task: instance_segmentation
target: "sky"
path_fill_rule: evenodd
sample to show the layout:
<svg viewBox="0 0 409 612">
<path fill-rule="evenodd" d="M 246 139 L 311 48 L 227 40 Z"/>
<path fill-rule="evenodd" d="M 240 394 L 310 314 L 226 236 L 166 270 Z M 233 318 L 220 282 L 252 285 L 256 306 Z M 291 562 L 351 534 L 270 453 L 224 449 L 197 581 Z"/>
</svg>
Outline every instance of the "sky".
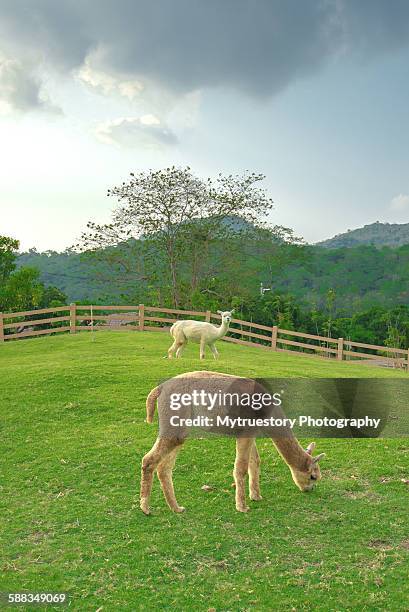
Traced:
<svg viewBox="0 0 409 612">
<path fill-rule="evenodd" d="M 88 221 L 107 222 L 115 202 L 106 196 L 107 189 L 123 182 L 133 172 L 173 165 L 190 166 L 195 174 L 204 177 L 248 171 L 265 173 L 265 186 L 276 204 L 269 221 L 289 227 L 311 243 L 374 221 L 409 223 L 409 2 L 405 0 L 146 0 L 0 0 L 0 192 L 1 234 L 20 239 L 22 249 L 63 250 L 75 243 Z"/>
</svg>

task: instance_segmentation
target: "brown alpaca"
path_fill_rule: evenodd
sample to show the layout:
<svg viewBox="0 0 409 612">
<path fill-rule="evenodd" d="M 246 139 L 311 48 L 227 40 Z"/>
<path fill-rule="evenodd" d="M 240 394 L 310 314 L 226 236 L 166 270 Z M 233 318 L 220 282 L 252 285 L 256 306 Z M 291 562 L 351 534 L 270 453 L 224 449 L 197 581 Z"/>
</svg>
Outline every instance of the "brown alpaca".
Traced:
<svg viewBox="0 0 409 612">
<path fill-rule="evenodd" d="M 140 504 L 141 509 L 146 515 L 150 514 L 149 501 L 152 488 L 154 474 L 156 470 L 167 504 L 171 510 L 178 513 L 182 512 L 186 509 L 178 504 L 175 495 L 172 477 L 173 469 L 177 455 L 184 442 L 184 437 L 168 436 L 163 438 L 159 435 L 150 451 L 143 457 L 141 477 Z M 318 463 L 324 453 L 312 458 L 312 453 L 315 447 L 315 443 L 311 443 L 305 451 L 293 434 L 289 432 L 285 437 L 272 438 L 273 443 L 290 469 L 294 482 L 301 491 L 310 491 L 321 477 L 320 470 Z M 245 485 L 246 473 L 249 477 L 249 495 L 251 500 L 256 501 L 261 500 L 259 480 L 260 474 L 260 461 L 255 438 L 239 437 L 236 441 L 236 456 L 233 473 L 235 487 L 236 509 L 241 512 L 247 512 L 249 508 L 246 504 Z M 210 379 L 214 378 L 242 380 L 248 383 L 249 379 L 212 371 L 198 371 L 181 374 L 171 379 L 164 384 L 174 383 L 176 379 Z M 160 396 L 163 384 L 151 390 L 146 400 L 147 422 L 152 423 L 155 410 L 155 404 Z M 162 413 L 170 408 L 165 405 L 158 405 L 158 412 Z M 177 381 L 178 389 L 183 388 L 183 382 Z"/>
</svg>

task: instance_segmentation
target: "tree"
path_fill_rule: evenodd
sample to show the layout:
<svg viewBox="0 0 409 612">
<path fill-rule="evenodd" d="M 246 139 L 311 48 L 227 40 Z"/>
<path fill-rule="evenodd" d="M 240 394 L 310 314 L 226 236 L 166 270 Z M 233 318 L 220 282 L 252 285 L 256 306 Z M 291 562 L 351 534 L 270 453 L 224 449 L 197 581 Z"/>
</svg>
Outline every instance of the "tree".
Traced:
<svg viewBox="0 0 409 612">
<path fill-rule="evenodd" d="M 42 308 L 46 308 L 63 305 L 67 304 L 67 297 L 61 290 L 56 287 L 52 286 L 47 286 L 42 288 L 43 289 L 39 305 L 41 309 Z"/>
<path fill-rule="evenodd" d="M 4 236 L 0 236 L 0 285 L 4 283 L 8 278 L 15 268 L 16 266 L 15 264 L 16 256 L 19 246 L 19 241 L 9 237 Z"/>
<path fill-rule="evenodd" d="M 3 287 L 1 298 L 1 306 L 4 311 L 20 311 L 29 310 L 40 307 L 41 299 L 44 290 L 44 286 L 39 280 L 39 272 L 34 268 L 25 267 L 18 270 L 11 274 Z"/>
<path fill-rule="evenodd" d="M 323 330 L 326 336 L 330 338 L 332 337 L 332 330 L 334 321 L 335 311 L 335 304 L 336 294 L 334 290 L 331 288 L 327 291 L 325 308 L 326 312 L 326 319 L 323 325 Z"/>
<path fill-rule="evenodd" d="M 138 277 L 149 278 L 155 273 L 162 284 L 169 285 L 173 305 L 179 308 L 184 285 L 196 291 L 202 279 L 211 275 L 209 249 L 216 244 L 221 258 L 227 253 L 224 239 L 247 230 L 249 226 L 263 226 L 261 219 L 272 209 L 273 202 L 258 185 L 264 178 L 263 174 L 247 173 L 241 176 L 218 176 L 216 180 L 202 180 L 193 175 L 189 167 L 183 168 L 170 167 L 165 169 L 131 174 L 131 178 L 121 185 L 108 190 L 108 196 L 117 198 L 118 204 L 112 215 L 112 222 L 103 226 L 90 221 L 87 226 L 88 231 L 82 234 L 78 248 L 83 251 L 98 252 L 102 249 L 119 248 L 118 254 L 134 238 L 140 251 L 134 267 L 142 266 Z"/>
<path fill-rule="evenodd" d="M 8 312 L 30 310 L 37 308 L 52 306 L 59 304 L 65 304 L 66 300 L 66 296 L 58 289 L 54 287 L 45 287 L 40 280 L 40 273 L 36 268 L 30 267 L 21 267 L 16 270 L 17 253 L 19 246 L 19 241 L 5 236 L 0 236 L 0 311 Z"/>
</svg>

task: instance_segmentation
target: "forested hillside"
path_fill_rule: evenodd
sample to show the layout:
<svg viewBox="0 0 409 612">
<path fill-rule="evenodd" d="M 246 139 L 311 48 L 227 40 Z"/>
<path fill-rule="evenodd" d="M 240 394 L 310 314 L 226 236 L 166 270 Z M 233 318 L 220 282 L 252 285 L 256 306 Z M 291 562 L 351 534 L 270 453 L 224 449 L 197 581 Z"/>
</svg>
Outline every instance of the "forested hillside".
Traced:
<svg viewBox="0 0 409 612">
<path fill-rule="evenodd" d="M 49 251 L 41 253 L 33 249 L 28 252 L 21 254 L 18 259 L 18 267 L 25 266 L 33 267 L 39 270 L 41 279 L 44 283 L 56 286 L 64 292 L 70 301 L 88 301 L 101 302 L 106 298 L 120 302 L 120 295 L 121 290 L 120 283 L 116 283 L 111 277 L 108 283 L 99 277 L 103 270 L 103 264 L 97 268 L 82 256 L 72 251 L 60 253 Z"/>
<path fill-rule="evenodd" d="M 409 223 L 403 224 L 395 224 L 375 222 L 353 230 L 349 230 L 345 233 L 339 234 L 332 238 L 319 242 L 318 245 L 327 248 L 335 248 L 350 247 L 362 245 L 388 246 L 395 247 L 401 246 L 409 243 Z"/>
<path fill-rule="evenodd" d="M 373 246 L 363 246 L 330 250 L 313 247 L 306 247 L 306 255 L 303 261 L 288 265 L 277 280 L 276 288 L 292 295 L 309 305 L 322 306 L 329 288 L 336 292 L 335 300 L 337 308 L 348 314 L 376 305 L 392 307 L 396 304 L 409 304 L 409 244 L 398 248 L 383 247 L 379 249 Z"/>
<path fill-rule="evenodd" d="M 409 304 L 409 244 L 398 248 L 363 246 L 331 250 L 308 246 L 293 247 L 293 257 L 279 265 L 272 261 L 272 255 L 261 256 L 248 250 L 240 263 L 240 278 L 235 282 L 237 295 L 258 296 L 260 282 L 279 293 L 290 294 L 307 307 L 322 307 L 326 302 L 328 290 L 335 290 L 335 307 L 347 315 L 375 305 L 392 307 L 396 304 Z M 70 301 L 85 301 L 123 303 L 131 301 L 136 302 L 146 300 L 150 279 L 139 280 L 114 271 L 106 261 L 96 262 L 74 252 L 57 253 L 53 252 L 39 253 L 32 251 L 20 255 L 17 265 L 32 266 L 40 270 L 42 281 L 47 285 L 56 286 L 65 293 Z"/>
</svg>

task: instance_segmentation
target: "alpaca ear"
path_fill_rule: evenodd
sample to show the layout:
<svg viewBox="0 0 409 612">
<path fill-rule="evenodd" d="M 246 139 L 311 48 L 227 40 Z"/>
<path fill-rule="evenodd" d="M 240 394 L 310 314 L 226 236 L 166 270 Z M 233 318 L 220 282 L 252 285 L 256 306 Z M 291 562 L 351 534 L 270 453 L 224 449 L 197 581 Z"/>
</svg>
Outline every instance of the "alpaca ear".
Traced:
<svg viewBox="0 0 409 612">
<path fill-rule="evenodd" d="M 220 314 L 221 316 L 222 312 L 223 311 L 218 310 L 217 309 L 217 314 Z"/>
<path fill-rule="evenodd" d="M 235 311 L 235 309 L 233 309 L 229 312 L 231 312 L 232 315 Z"/>
<path fill-rule="evenodd" d="M 306 449 L 306 453 L 310 455 L 312 455 L 313 452 L 315 448 L 316 444 L 315 442 L 311 442 Z"/>
<path fill-rule="evenodd" d="M 313 463 L 317 463 L 318 462 L 324 457 L 325 457 L 325 453 L 322 453 L 313 458 Z"/>
</svg>

